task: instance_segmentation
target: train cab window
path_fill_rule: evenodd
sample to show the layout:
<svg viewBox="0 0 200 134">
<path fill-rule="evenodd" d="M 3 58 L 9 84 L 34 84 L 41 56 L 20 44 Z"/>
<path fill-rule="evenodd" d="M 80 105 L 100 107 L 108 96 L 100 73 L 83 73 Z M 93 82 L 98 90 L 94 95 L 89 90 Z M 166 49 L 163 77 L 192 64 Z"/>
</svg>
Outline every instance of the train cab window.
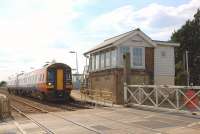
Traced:
<svg viewBox="0 0 200 134">
<path fill-rule="evenodd" d="M 49 70 L 48 73 L 48 82 L 55 82 L 55 71 L 53 70 Z"/>
<path fill-rule="evenodd" d="M 66 75 L 66 80 L 71 80 L 71 73 L 67 72 Z"/>
</svg>

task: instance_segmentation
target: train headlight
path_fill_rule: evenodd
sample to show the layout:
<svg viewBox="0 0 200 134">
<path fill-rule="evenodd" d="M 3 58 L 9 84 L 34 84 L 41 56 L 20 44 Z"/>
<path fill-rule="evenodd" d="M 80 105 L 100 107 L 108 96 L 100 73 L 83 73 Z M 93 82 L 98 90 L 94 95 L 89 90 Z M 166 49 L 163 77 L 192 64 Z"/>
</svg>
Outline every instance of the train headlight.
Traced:
<svg viewBox="0 0 200 134">
<path fill-rule="evenodd" d="M 48 85 L 51 86 L 53 84 L 49 82 Z"/>
</svg>

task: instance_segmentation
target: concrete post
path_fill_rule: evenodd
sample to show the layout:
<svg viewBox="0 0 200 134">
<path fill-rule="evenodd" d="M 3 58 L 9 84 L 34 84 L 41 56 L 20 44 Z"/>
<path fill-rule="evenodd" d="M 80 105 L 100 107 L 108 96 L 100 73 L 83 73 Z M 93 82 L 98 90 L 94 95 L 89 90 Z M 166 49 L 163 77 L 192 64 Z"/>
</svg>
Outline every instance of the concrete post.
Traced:
<svg viewBox="0 0 200 134">
<path fill-rule="evenodd" d="M 124 104 L 126 104 L 128 100 L 127 95 L 127 83 L 125 81 L 124 86 Z"/>
<path fill-rule="evenodd" d="M 128 97 L 127 94 L 128 96 L 127 91 L 128 85 L 126 84 L 130 84 L 130 77 L 129 79 L 130 73 L 130 53 L 127 53 L 123 55 L 123 66 L 124 64 L 123 72 L 123 76 L 124 90 L 124 104 L 127 103 L 128 98 L 126 97 Z"/>
<path fill-rule="evenodd" d="M 124 65 L 123 69 L 124 67 L 123 71 L 124 71 L 123 75 L 124 79 L 123 77 L 124 80 L 124 83 L 130 84 L 129 83 L 130 69 L 130 53 L 127 53 L 123 55 L 123 65 Z"/>
</svg>

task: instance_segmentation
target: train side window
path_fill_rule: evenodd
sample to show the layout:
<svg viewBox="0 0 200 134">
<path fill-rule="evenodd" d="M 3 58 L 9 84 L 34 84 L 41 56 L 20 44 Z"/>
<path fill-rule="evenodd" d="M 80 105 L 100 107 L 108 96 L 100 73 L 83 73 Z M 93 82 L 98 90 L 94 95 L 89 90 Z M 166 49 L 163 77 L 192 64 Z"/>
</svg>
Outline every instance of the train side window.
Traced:
<svg viewBox="0 0 200 134">
<path fill-rule="evenodd" d="M 39 82 L 39 75 L 37 75 L 37 82 Z"/>
<path fill-rule="evenodd" d="M 41 83 L 41 75 L 40 73 L 39 80 Z"/>
<path fill-rule="evenodd" d="M 40 83 L 42 80 L 42 74 L 40 74 Z"/>
<path fill-rule="evenodd" d="M 35 84 L 37 81 L 37 75 L 35 75 Z"/>
<path fill-rule="evenodd" d="M 43 83 L 44 81 L 44 73 L 43 75 Z"/>
</svg>

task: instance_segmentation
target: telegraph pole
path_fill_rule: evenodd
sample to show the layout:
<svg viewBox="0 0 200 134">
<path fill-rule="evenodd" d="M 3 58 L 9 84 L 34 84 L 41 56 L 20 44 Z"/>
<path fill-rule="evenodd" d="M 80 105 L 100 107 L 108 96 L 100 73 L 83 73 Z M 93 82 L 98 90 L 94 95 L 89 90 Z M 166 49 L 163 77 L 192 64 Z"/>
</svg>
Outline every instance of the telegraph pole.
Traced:
<svg viewBox="0 0 200 134">
<path fill-rule="evenodd" d="M 185 56 L 186 60 L 186 64 L 187 78 L 187 85 L 188 87 L 190 83 L 190 79 L 189 66 L 189 62 L 188 57 L 189 51 L 187 51 L 185 52 L 186 58 Z"/>
</svg>

